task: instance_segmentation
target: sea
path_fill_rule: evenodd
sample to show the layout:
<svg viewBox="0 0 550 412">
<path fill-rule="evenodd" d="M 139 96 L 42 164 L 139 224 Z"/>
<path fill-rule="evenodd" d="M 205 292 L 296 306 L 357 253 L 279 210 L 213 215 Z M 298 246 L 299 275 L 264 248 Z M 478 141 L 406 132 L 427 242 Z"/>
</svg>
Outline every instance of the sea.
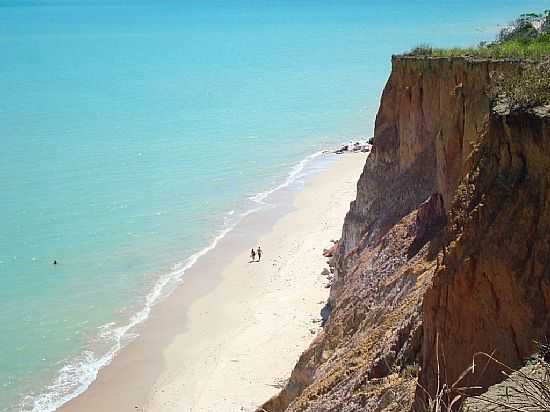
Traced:
<svg viewBox="0 0 550 412">
<path fill-rule="evenodd" d="M 177 287 L 185 287 L 185 271 L 204 255 L 248 213 L 261 213 L 277 190 L 297 183 L 323 156 L 322 151 L 372 136 L 375 114 L 391 65 L 390 56 L 424 43 L 440 46 L 473 45 L 493 38 L 500 27 L 520 13 L 550 9 L 549 0 L 384 1 L 380 0 L 209 1 L 159 0 L 0 0 L 0 411 L 52 411 L 87 388 L 99 371 L 134 337 L 156 303 Z"/>
</svg>

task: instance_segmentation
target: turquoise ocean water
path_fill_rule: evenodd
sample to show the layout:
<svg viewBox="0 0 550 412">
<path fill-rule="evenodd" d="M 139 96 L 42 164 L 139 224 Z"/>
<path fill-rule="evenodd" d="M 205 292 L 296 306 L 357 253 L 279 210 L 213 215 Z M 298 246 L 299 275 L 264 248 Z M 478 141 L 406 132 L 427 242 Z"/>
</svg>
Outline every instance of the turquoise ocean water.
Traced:
<svg viewBox="0 0 550 412">
<path fill-rule="evenodd" d="M 137 0 L 0 0 L 0 217 L 0 411 L 31 410 L 49 412 L 90 384 L 97 372 L 132 335 L 132 327 L 147 318 L 149 310 L 202 251 L 233 226 L 242 214 L 261 206 L 261 195 L 294 178 L 311 154 L 350 139 L 370 136 L 381 90 L 389 72 L 390 55 L 426 41 L 435 45 L 468 45 L 492 38 L 499 24 L 524 11 L 540 11 L 550 7 L 550 1 L 262 1 L 201 2 Z"/>
</svg>

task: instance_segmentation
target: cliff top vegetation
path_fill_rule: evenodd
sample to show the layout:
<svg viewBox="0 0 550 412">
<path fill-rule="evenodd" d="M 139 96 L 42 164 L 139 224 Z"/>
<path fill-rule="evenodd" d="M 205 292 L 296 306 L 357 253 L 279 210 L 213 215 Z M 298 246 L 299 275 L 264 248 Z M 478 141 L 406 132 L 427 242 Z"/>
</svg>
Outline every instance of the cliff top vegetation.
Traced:
<svg viewBox="0 0 550 412">
<path fill-rule="evenodd" d="M 406 54 L 416 56 L 425 56 L 444 57 L 465 56 L 483 58 L 493 58 L 497 59 L 506 58 L 513 58 L 535 60 L 543 60 L 550 57 L 550 10 L 546 10 L 544 13 L 540 14 L 531 13 L 523 14 L 518 18 L 500 31 L 495 41 L 491 42 L 482 42 L 476 47 L 433 48 L 429 45 L 423 44 L 414 48 Z"/>
<path fill-rule="evenodd" d="M 494 105 L 500 104 L 504 105 L 513 111 L 527 109 L 540 106 L 550 105 L 550 59 L 548 60 L 531 64 L 525 66 L 522 71 L 514 75 L 503 76 L 501 73 L 496 80 L 496 84 L 494 88 L 491 92 Z"/>
<path fill-rule="evenodd" d="M 467 57 L 485 59 L 520 59 L 521 70 L 514 74 L 500 75 L 496 78 L 493 89 L 489 91 L 495 104 L 507 106 L 510 110 L 521 110 L 541 106 L 550 105 L 550 9 L 541 14 L 523 14 L 518 18 L 500 31 L 495 41 L 489 43 L 483 42 L 476 47 L 462 48 L 434 48 L 429 45 L 419 45 L 405 55 L 411 56 L 428 57 Z"/>
</svg>

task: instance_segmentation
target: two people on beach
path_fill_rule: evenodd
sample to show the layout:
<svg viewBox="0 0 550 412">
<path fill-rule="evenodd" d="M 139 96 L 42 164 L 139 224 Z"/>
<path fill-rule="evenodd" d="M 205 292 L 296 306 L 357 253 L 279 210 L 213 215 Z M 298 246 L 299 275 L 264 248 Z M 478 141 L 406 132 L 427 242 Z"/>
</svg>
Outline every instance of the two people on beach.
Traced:
<svg viewBox="0 0 550 412">
<path fill-rule="evenodd" d="M 258 263 L 261 259 L 262 253 L 262 251 L 259 245 L 256 252 L 254 249 L 251 249 L 251 255 L 250 253 L 251 260 L 252 262 L 256 261 L 256 256 L 258 256 Z"/>
</svg>

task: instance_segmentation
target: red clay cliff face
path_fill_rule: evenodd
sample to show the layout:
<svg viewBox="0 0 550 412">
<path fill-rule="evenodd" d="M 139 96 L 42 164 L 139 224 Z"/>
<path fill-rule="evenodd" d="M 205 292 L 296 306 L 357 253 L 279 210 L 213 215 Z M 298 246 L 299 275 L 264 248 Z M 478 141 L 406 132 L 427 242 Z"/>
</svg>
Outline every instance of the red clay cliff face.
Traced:
<svg viewBox="0 0 550 412">
<path fill-rule="evenodd" d="M 341 258 L 345 258 L 350 251 L 359 246 L 366 234 L 369 238 L 385 230 L 424 201 L 431 193 L 441 193 L 446 209 L 452 201 L 455 190 L 468 167 L 468 157 L 486 127 L 490 110 L 490 103 L 486 93 L 491 84 L 491 73 L 515 72 L 519 69 L 515 63 L 503 61 L 473 61 L 462 58 L 426 58 L 394 57 L 392 71 L 383 93 L 375 127 L 375 144 L 358 184 L 357 200 L 352 204 L 344 224 Z"/>
<path fill-rule="evenodd" d="M 401 411 L 420 407 L 424 393 L 415 394 L 418 379 L 429 392 L 435 391 L 435 341 L 437 335 L 441 350 L 453 355 L 445 357 L 445 380 L 450 381 L 471 364 L 471 356 L 476 351 L 497 349 L 505 361 L 517 364 L 533 350 L 532 339 L 549 335 L 546 313 L 550 307 L 549 238 L 549 120 L 543 112 L 517 115 L 492 113 L 487 95 L 493 72 L 512 72 L 520 70 L 516 63 L 504 61 L 475 61 L 462 58 L 449 59 L 395 57 L 393 61 L 393 70 L 383 93 L 375 129 L 374 145 L 358 184 L 358 193 L 345 219 L 342 236 L 333 259 L 334 275 L 329 301 L 332 311 L 323 331 L 299 360 L 285 388 L 262 406 L 265 411 Z M 475 382 L 489 385 L 499 378 L 496 368 L 489 370 Z"/>
<path fill-rule="evenodd" d="M 528 113 L 492 113 L 486 133 L 472 156 L 472 167 L 460 186 L 450 213 L 450 223 L 442 237 L 445 246 L 437 253 L 441 263 L 424 297 L 423 308 L 423 364 L 420 382 L 431 394 L 437 386 L 436 348 L 439 349 L 441 376 L 439 382 L 452 384 L 471 363 L 476 352 L 493 353 L 496 358 L 514 368 L 519 367 L 536 349 L 535 341 L 543 342 L 550 337 L 550 211 L 550 112 L 540 110 Z M 486 357 L 477 356 L 476 361 L 478 373 L 467 375 L 460 386 L 480 385 L 485 387 L 500 381 L 503 377 L 497 364 L 491 361 L 485 370 Z"/>
</svg>

